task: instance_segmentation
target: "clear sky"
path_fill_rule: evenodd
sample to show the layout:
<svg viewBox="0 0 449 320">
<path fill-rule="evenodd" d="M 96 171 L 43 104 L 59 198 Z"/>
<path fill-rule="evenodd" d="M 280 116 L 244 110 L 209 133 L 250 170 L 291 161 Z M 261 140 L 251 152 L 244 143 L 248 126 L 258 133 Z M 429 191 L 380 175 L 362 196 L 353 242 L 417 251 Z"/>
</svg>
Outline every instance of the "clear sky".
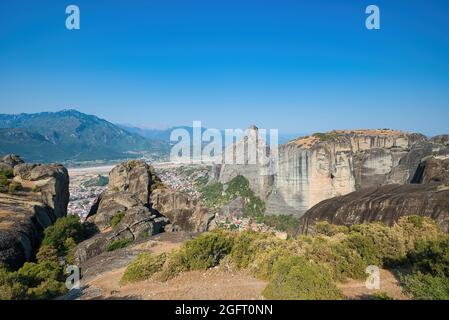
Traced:
<svg viewBox="0 0 449 320">
<path fill-rule="evenodd" d="M 283 132 L 312 132 L 346 128 L 393 128 L 432 134 L 449 133 L 449 0 L 322 0 L 318 1 L 256 0 L 103 0 L 40 1 L 0 0 L 0 113 L 55 111 L 68 107 L 99 116 L 113 122 L 152 127 L 191 124 L 193 120 L 201 120 L 204 126 L 220 128 L 244 128 L 253 123 L 263 128 L 279 128 Z M 381 30 L 368 31 L 365 27 L 365 7 L 370 4 L 379 5 L 381 12 Z M 69 31 L 65 28 L 65 7 L 70 4 L 78 5 L 81 12 L 81 30 Z"/>
</svg>

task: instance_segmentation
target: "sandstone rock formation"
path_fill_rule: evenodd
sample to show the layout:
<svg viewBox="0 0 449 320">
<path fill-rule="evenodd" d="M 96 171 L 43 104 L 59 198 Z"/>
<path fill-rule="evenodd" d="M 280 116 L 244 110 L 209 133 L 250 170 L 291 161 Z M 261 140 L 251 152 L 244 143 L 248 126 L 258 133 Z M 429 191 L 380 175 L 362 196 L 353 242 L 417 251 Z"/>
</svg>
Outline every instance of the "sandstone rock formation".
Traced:
<svg viewBox="0 0 449 320">
<path fill-rule="evenodd" d="M 153 173 L 151 167 L 143 161 L 131 160 L 122 163 L 114 167 L 109 174 L 109 183 L 106 191 L 98 197 L 93 205 L 87 218 L 87 222 L 93 224 L 99 229 L 100 233 L 78 245 L 75 254 L 75 258 L 78 262 L 82 262 L 102 252 L 106 251 L 109 245 L 118 240 L 136 241 L 163 231 L 164 226 L 170 221 L 158 213 L 151 209 L 149 199 L 154 181 Z M 115 218 L 114 226 L 112 223 Z"/>
<path fill-rule="evenodd" d="M 445 135 L 439 135 L 432 138 L 431 139 L 432 142 L 449 146 L 449 135 L 447 134 Z"/>
<path fill-rule="evenodd" d="M 314 231 L 314 225 L 319 221 L 327 221 L 334 224 L 343 225 L 350 225 L 376 221 L 380 221 L 392 226 L 400 217 L 407 215 L 418 215 L 430 217 L 436 221 L 445 232 L 449 232 L 449 187 L 441 184 L 413 184 L 399 185 L 396 184 L 377 187 L 366 188 L 346 195 L 325 200 L 316 205 L 309 210 L 301 217 L 299 233 L 309 233 Z"/>
<path fill-rule="evenodd" d="M 93 224 L 100 232 L 89 239 L 84 241 L 77 246 L 74 257 L 79 264 L 107 250 L 112 243 L 118 240 L 125 240 L 131 242 L 142 240 L 149 236 L 165 231 L 203 232 L 208 230 L 209 224 L 214 216 L 208 209 L 197 200 L 192 200 L 186 194 L 161 187 L 161 182 L 149 165 L 142 161 L 131 160 L 120 164 L 113 168 L 109 175 L 109 183 L 106 191 L 96 199 L 87 218 L 87 223 Z"/>
<path fill-rule="evenodd" d="M 32 258 L 43 237 L 43 229 L 54 223 L 57 219 L 66 215 L 69 198 L 69 178 L 67 170 L 62 165 L 54 164 L 48 165 L 32 164 L 24 164 L 18 156 L 8 156 L 2 159 L 14 170 L 13 181 L 22 184 L 23 190 L 14 194 L 0 193 L 0 262 L 13 269 L 19 268 L 25 262 Z"/>
<path fill-rule="evenodd" d="M 188 195 L 177 191 L 172 191 L 161 189 L 156 189 L 151 195 L 151 200 L 152 208 L 158 211 L 170 220 L 171 228 L 178 231 L 193 232 L 204 232 L 208 230 L 210 223 L 214 217 L 213 213 L 199 201 L 195 199 L 189 199 Z"/>
<path fill-rule="evenodd" d="M 449 155 L 447 156 L 443 156 L 429 157 L 422 161 L 418 167 L 414 177 L 411 183 L 438 183 L 449 184 Z"/>
<path fill-rule="evenodd" d="M 245 176 L 249 181 L 253 189 L 265 200 L 268 214 L 290 214 L 301 215 L 314 205 L 323 200 L 350 193 L 354 191 L 376 186 L 390 184 L 403 184 L 411 181 L 419 164 L 423 158 L 433 154 L 444 154 L 448 153 L 448 147 L 438 142 L 442 139 L 429 140 L 423 135 L 384 129 L 386 130 L 341 130 L 299 138 L 279 147 L 276 165 L 272 174 L 264 175 L 267 171 L 263 165 L 241 165 L 225 164 L 220 166 L 220 174 L 218 180 L 224 183 L 239 174 Z"/>
</svg>

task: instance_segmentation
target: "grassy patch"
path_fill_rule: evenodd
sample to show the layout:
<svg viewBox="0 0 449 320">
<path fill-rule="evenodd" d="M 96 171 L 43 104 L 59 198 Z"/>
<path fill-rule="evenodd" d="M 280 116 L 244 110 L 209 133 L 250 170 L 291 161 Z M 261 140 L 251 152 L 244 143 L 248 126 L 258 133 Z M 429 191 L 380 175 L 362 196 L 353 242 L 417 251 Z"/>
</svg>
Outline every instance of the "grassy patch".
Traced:
<svg viewBox="0 0 449 320">
<path fill-rule="evenodd" d="M 119 239 L 112 242 L 107 246 L 106 250 L 110 252 L 118 249 L 127 247 L 128 245 L 132 243 L 132 240 L 128 239 Z"/>
<path fill-rule="evenodd" d="M 112 228 L 116 228 L 117 225 L 121 222 L 125 215 L 125 213 L 118 211 L 113 217 L 111 220 L 111 226 Z"/>
</svg>

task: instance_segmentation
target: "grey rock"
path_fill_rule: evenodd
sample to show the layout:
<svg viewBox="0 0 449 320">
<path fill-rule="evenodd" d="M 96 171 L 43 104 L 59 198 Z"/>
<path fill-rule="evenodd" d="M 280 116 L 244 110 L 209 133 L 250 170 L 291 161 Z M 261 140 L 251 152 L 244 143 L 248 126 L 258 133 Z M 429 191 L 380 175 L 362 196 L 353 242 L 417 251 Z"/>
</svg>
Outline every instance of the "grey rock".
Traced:
<svg viewBox="0 0 449 320">
<path fill-rule="evenodd" d="M 39 187 L 39 192 L 33 192 L 25 190 L 13 195 L 0 193 L 0 263 L 17 270 L 24 262 L 31 260 L 43 237 L 43 230 L 52 224 L 60 217 L 66 216 L 69 197 L 69 177 L 66 169 L 59 165 L 32 165 L 22 164 L 15 157 L 11 157 L 16 163 L 14 169 L 14 180 L 23 184 L 37 186 Z"/>
<path fill-rule="evenodd" d="M 429 217 L 435 220 L 444 232 L 449 232 L 449 187 L 439 184 L 412 184 L 400 185 L 394 184 L 368 188 L 353 192 L 346 195 L 325 200 L 319 203 L 306 212 L 300 219 L 300 224 L 299 233 L 313 233 L 316 222 L 321 221 L 327 221 L 334 224 L 351 226 L 349 225 L 378 221 L 384 222 L 388 225 L 393 225 L 400 217 L 408 215 L 417 215 Z"/>
</svg>

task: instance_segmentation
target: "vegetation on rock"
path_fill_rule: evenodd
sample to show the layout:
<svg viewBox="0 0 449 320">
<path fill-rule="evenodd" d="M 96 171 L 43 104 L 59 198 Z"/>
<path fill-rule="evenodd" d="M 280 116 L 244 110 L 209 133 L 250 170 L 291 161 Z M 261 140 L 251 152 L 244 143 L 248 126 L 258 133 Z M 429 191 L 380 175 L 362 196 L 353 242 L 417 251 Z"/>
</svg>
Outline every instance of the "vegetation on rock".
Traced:
<svg viewBox="0 0 449 320">
<path fill-rule="evenodd" d="M 239 197 L 243 198 L 245 200 L 244 211 L 246 217 L 261 217 L 265 209 L 265 203 L 258 197 L 255 194 L 251 189 L 248 181 L 245 177 L 238 175 L 225 184 L 218 182 L 208 185 L 200 189 L 205 204 L 212 208 L 219 208 L 231 201 Z"/>
<path fill-rule="evenodd" d="M 0 266 L 0 300 L 23 299 L 51 299 L 66 293 L 67 291 L 65 284 L 66 275 L 64 273 L 65 264 L 61 264 L 61 260 L 71 264 L 70 257 L 75 243 L 84 240 L 84 228 L 77 216 L 69 216 L 58 219 L 55 224 L 49 227 L 45 231 L 45 236 L 41 246 L 36 256 L 36 262 L 26 262 L 18 271 L 10 271 L 4 267 Z"/>
</svg>

